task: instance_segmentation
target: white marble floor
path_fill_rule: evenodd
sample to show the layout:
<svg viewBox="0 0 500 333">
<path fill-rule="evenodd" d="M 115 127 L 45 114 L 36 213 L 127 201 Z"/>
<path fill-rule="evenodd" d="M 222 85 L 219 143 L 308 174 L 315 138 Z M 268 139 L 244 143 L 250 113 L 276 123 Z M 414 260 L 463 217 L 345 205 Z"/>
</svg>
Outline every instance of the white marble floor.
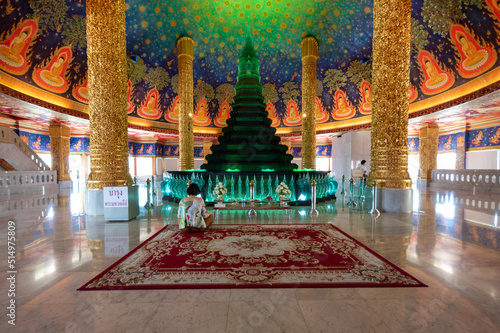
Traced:
<svg viewBox="0 0 500 333">
<path fill-rule="evenodd" d="M 0 198 L 0 295 L 1 315 L 0 332 L 312 332 L 500 332 L 499 304 L 500 300 L 500 226 L 498 219 L 500 208 L 500 196 L 440 190 L 423 194 L 415 193 L 415 212 L 411 214 L 384 214 L 376 219 L 361 211 L 347 209 L 341 200 L 318 204 L 320 216 L 313 221 L 307 214 L 307 208 L 294 208 L 292 223 L 331 222 L 427 284 L 428 288 L 251 289 L 205 290 L 105 291 L 75 291 L 82 285 L 165 225 L 176 222 L 176 205 L 158 201 L 154 209 L 148 212 L 142 208 L 140 218 L 124 223 L 106 222 L 99 218 L 84 217 L 82 194 L 64 195 L 57 193 L 16 195 Z M 221 212 L 219 223 L 290 223 L 281 211 L 262 214 L 251 222 L 243 212 Z M 14 221 L 16 234 L 15 249 L 15 298 L 9 296 L 7 239 L 10 221 Z M 8 323 L 7 308 L 11 299 L 15 299 L 15 327 Z"/>
</svg>

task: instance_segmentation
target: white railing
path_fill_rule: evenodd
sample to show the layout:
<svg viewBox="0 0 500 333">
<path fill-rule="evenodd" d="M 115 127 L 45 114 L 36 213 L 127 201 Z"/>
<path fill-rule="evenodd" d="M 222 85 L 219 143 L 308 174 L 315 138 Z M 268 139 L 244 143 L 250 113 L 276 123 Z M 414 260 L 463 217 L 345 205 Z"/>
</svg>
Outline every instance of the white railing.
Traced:
<svg viewBox="0 0 500 333">
<path fill-rule="evenodd" d="M 29 158 L 35 163 L 40 170 L 48 171 L 50 168 L 37 154 L 35 151 L 30 148 L 28 144 L 27 144 L 10 128 L 4 126 L 0 126 L 0 143 L 4 143 L 13 144 Z"/>
<path fill-rule="evenodd" d="M 478 190 L 485 191 L 491 191 L 496 192 L 500 191 L 500 170 L 452 170 L 438 169 L 432 171 L 432 179 L 431 186 L 460 189 Z"/>
<path fill-rule="evenodd" d="M 0 171 L 0 189 L 4 188 L 25 187 L 42 186 L 53 185 L 57 185 L 57 171 Z"/>
</svg>

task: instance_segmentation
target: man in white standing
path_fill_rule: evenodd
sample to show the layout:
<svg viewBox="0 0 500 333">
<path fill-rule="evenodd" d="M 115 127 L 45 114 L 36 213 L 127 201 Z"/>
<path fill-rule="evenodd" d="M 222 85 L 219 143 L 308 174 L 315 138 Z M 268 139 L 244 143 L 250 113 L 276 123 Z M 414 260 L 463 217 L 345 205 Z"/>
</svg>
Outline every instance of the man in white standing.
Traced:
<svg viewBox="0 0 500 333">
<path fill-rule="evenodd" d="M 366 160 L 361 160 L 358 164 L 356 168 L 356 169 L 360 169 L 363 170 L 363 178 L 367 178 L 369 172 L 368 168 L 366 164 Z"/>
</svg>

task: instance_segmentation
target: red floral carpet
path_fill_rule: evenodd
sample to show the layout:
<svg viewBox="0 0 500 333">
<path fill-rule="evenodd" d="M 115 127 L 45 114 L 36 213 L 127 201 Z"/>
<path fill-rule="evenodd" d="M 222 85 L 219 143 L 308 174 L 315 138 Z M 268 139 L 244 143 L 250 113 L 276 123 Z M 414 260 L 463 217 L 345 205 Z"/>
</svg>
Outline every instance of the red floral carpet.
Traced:
<svg viewBox="0 0 500 333">
<path fill-rule="evenodd" d="M 397 287 L 424 286 L 424 284 L 389 262 L 351 237 L 330 224 L 310 225 L 213 225 L 208 231 L 201 233 L 182 234 L 176 226 L 167 226 L 83 286 L 78 290 L 141 289 L 198 288 L 335 287 Z"/>
</svg>

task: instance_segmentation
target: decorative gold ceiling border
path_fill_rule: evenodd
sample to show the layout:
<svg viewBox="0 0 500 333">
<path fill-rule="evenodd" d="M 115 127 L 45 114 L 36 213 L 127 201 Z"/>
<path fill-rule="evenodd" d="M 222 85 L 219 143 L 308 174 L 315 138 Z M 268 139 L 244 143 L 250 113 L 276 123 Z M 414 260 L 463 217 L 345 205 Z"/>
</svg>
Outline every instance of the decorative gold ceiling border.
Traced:
<svg viewBox="0 0 500 333">
<path fill-rule="evenodd" d="M 68 103 L 58 103 L 62 100 L 68 101 L 68 100 L 59 96 L 27 84 L 8 75 L 1 71 L 0 72 L 0 91 L 10 96 L 29 103 L 64 114 L 89 120 L 88 113 L 80 109 L 74 109 L 67 107 Z M 47 95 L 45 96 L 55 97 L 57 104 L 47 101 L 42 98 L 32 96 L 30 93 L 33 93 L 38 96 Z M 23 83 L 18 86 L 16 85 L 12 85 L 15 81 Z"/>
<path fill-rule="evenodd" d="M 410 104 L 409 117 L 411 119 L 426 115 L 465 103 L 500 89 L 500 66 L 465 84 L 435 96 L 429 97 L 424 100 Z M 88 120 L 88 105 L 73 101 L 28 84 L 0 70 L 0 91 L 15 98 L 61 113 L 82 118 Z M 347 120 L 317 125 L 317 135 L 333 133 L 343 131 L 353 131 L 371 128 L 371 116 L 365 116 Z M 129 116 L 129 128 L 167 134 L 178 134 L 177 125 L 157 122 Z M 194 127 L 195 137 L 200 138 L 214 138 L 221 135 L 221 128 Z M 276 134 L 282 137 L 295 137 L 301 134 L 301 126 L 289 128 L 278 128 Z"/>
</svg>

